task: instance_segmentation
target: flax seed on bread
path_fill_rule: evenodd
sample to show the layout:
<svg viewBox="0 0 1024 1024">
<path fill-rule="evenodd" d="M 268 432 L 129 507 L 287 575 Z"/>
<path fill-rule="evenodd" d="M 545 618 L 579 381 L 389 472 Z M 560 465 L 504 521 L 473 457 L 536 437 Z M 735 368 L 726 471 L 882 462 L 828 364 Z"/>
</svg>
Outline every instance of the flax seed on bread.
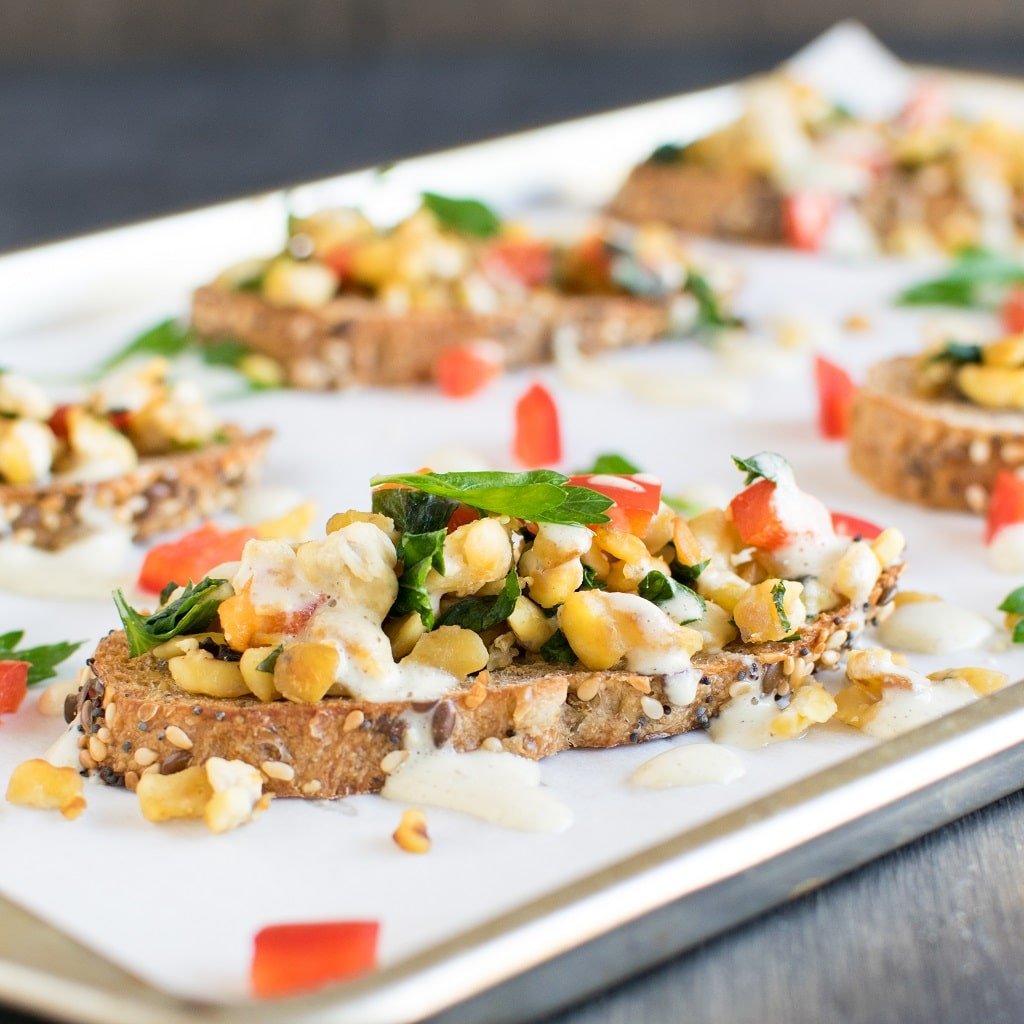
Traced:
<svg viewBox="0 0 1024 1024">
<path fill-rule="evenodd" d="M 579 296 L 535 295 L 515 309 L 483 314 L 459 310 L 414 310 L 403 313 L 389 312 L 381 302 L 356 296 L 340 296 L 317 311 L 277 306 L 255 294 L 206 285 L 195 292 L 192 304 L 192 326 L 202 339 L 214 342 L 227 337 L 280 362 L 290 386 L 327 391 L 355 385 L 399 385 L 430 381 L 437 358 L 446 347 L 487 338 L 500 344 L 509 368 L 551 360 L 555 333 L 566 325 L 577 331 L 579 348 L 586 354 L 649 343 L 671 332 L 671 301 L 639 299 L 626 296 Z"/>
<path fill-rule="evenodd" d="M 40 485 L 0 485 L 0 536 L 48 550 L 57 550 L 96 530 L 97 517 L 108 517 L 112 524 L 129 526 L 134 540 L 141 540 L 161 532 L 178 528 L 233 507 L 243 487 L 255 480 L 273 432 L 265 430 L 247 434 L 237 428 L 226 428 L 224 441 L 170 455 L 143 458 L 135 469 L 115 477 L 93 481 L 64 482 L 59 479 Z"/>
<path fill-rule="evenodd" d="M 505 750 L 536 760 L 572 748 L 607 748 L 676 735 L 706 726 L 728 700 L 730 688 L 743 678 L 759 683 L 764 692 L 786 693 L 791 678 L 820 664 L 831 668 L 861 622 L 892 599 L 902 564 L 883 571 L 865 607 L 839 606 L 808 622 L 797 640 L 754 645 L 734 644 L 719 652 L 699 652 L 692 660 L 701 677 L 691 704 L 672 706 L 665 693 L 665 678 L 617 670 L 598 672 L 550 665 L 538 659 L 523 660 L 462 685 L 439 701 L 421 705 L 404 702 L 379 703 L 342 698 L 307 704 L 278 701 L 264 704 L 253 698 L 219 699 L 186 694 L 173 684 L 166 663 L 149 654 L 131 660 L 123 632 L 110 633 L 100 644 L 91 662 L 93 677 L 80 691 L 77 708 L 85 768 L 97 770 L 105 782 L 133 787 L 144 770 L 172 772 L 215 756 L 241 760 L 264 769 L 265 788 L 278 796 L 332 798 L 379 790 L 385 782 L 384 757 L 402 749 L 410 713 L 427 714 L 434 742 L 463 752 L 475 749 L 494 736 Z M 90 744 L 101 727 L 107 740 Z"/>
<path fill-rule="evenodd" d="M 984 513 L 998 472 L 1024 467 L 1024 413 L 985 409 L 967 401 L 920 396 L 915 387 L 915 358 L 902 356 L 874 366 L 856 396 L 852 410 L 849 439 L 851 468 L 880 490 L 898 498 L 934 508 Z"/>
</svg>

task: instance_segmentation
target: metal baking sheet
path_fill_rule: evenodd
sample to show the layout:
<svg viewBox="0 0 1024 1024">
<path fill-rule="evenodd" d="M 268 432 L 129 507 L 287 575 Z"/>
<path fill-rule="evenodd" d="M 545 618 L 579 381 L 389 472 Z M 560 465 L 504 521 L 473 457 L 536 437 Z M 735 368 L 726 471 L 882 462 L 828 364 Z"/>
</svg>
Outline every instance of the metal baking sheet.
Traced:
<svg viewBox="0 0 1024 1024">
<path fill-rule="evenodd" d="M 431 942 L 397 949 L 373 977 L 286 1004 L 290 1021 L 414 1021 L 442 1014 L 447 1019 L 520 1019 L 529 1012 L 540 1013 L 640 969 L 1021 785 L 1024 688 L 1016 686 L 904 737 L 878 746 L 833 736 L 792 751 L 820 769 L 806 776 L 777 760 L 780 784 L 774 791 L 711 797 L 700 820 L 678 829 L 662 829 L 532 891 Z M 422 188 L 483 196 L 509 211 L 530 211 L 536 216 L 585 209 L 606 197 L 631 164 L 664 138 L 702 134 L 737 110 L 738 86 L 730 85 L 403 163 L 382 179 L 373 170 L 17 253 L 0 259 L 0 291 L 7 296 L 0 343 L 17 352 L 17 368 L 82 367 L 153 319 L 182 308 L 188 290 L 227 263 L 276 246 L 285 212 L 344 202 L 370 202 L 392 211 Z M 8 901 L 0 899 L 0 998 L 53 1017 L 103 1022 L 252 1021 L 281 1019 L 282 1007 L 170 994 L 100 953 L 85 920 L 77 921 L 79 942 Z M 958 547 L 980 567 L 964 587 L 979 609 L 995 607 L 1001 583 L 984 565 L 977 522 L 967 517 L 932 517 L 875 496 L 839 469 L 841 454 L 806 436 L 806 384 L 795 366 L 796 379 L 768 379 L 749 366 L 739 373 L 737 396 L 765 386 L 790 414 L 753 426 L 725 410 L 635 409 L 637 425 L 596 439 L 571 430 L 572 458 L 619 446 L 649 460 L 649 467 L 686 483 L 666 444 L 638 451 L 644 430 L 669 418 L 683 430 L 694 415 L 722 432 L 720 458 L 765 434 L 817 481 L 834 506 L 915 527 L 932 554 Z M 853 293 L 875 296 L 877 327 L 854 360 L 868 361 L 896 343 L 911 348 L 920 323 L 883 308 L 885 294 L 924 271 L 888 262 L 857 269 L 817 265 L 798 255 L 707 245 L 747 271 L 749 308 L 762 323 L 791 310 L 798 297 L 782 285 L 799 277 L 815 297 L 814 316 L 838 320 Z M 419 406 L 438 442 L 457 437 L 465 410 L 417 392 L 309 399 L 283 396 L 237 405 L 240 417 L 256 423 L 269 414 L 282 426 L 282 451 L 302 452 L 302 435 L 288 425 L 298 402 L 346 424 Z M 344 481 L 324 483 L 318 495 L 327 510 L 359 502 L 359 489 L 375 466 L 373 452 L 357 454 Z M 623 365 L 672 372 L 707 372 L 706 353 L 681 349 L 628 356 Z M 37 629 L 53 620 L 54 605 L 0 597 L 2 615 Z M 589 762 L 618 781 L 629 767 L 665 748 L 602 752 Z M 1019 88 L 1014 84 L 958 77 L 964 95 L 999 101 Z M 593 422 L 603 409 L 601 397 L 566 396 L 571 423 Z M 584 764 L 568 754 L 549 769 L 555 787 L 577 785 Z M 312 459 L 278 457 L 270 469 L 298 484 L 316 465 Z M 915 586 L 939 590 L 946 573 L 926 560 L 913 566 Z M 384 436 L 379 446 L 388 458 L 412 460 L 416 451 L 408 438 Z M 487 403 L 505 408 L 526 380 L 521 374 L 501 383 Z M 483 424 L 479 444 L 500 459 L 503 427 Z M 5 722 L 0 748 L 30 744 Z M 83 621 L 110 624 L 110 612 L 82 611 Z M 712 463 L 696 455 L 690 468 L 699 480 Z M 0 810 L 0 838 L 11 826 L 10 811 Z"/>
</svg>

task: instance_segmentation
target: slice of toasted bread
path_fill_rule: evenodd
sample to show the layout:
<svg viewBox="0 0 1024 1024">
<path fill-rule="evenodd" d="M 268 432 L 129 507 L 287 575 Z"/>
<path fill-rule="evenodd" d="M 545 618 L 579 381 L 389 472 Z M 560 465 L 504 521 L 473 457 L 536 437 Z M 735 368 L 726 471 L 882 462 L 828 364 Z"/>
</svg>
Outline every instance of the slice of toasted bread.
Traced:
<svg viewBox="0 0 1024 1024">
<path fill-rule="evenodd" d="M 0 485 L 0 539 L 9 536 L 17 542 L 55 551 L 97 530 L 102 522 L 130 528 L 133 539 L 140 540 L 164 531 L 177 529 L 234 506 L 243 487 L 255 480 L 273 432 L 268 429 L 248 434 L 236 428 L 226 428 L 226 440 L 205 447 L 164 456 L 144 458 L 133 471 L 102 480 L 65 482 L 59 479 L 44 485 Z"/>
<path fill-rule="evenodd" d="M 742 680 L 759 682 L 763 692 L 787 693 L 792 678 L 801 678 L 817 664 L 833 668 L 860 623 L 892 599 L 901 564 L 883 571 L 865 608 L 843 605 L 811 620 L 796 640 L 755 645 L 736 644 L 721 652 L 699 652 L 692 661 L 700 676 L 692 702 L 673 706 L 665 692 L 665 678 L 617 670 L 600 672 L 553 666 L 537 659 L 525 660 L 463 685 L 438 702 L 421 704 L 331 698 L 315 704 L 195 697 L 174 686 L 165 662 L 150 655 L 131 660 L 123 632 L 112 633 L 102 641 L 90 663 L 94 678 L 79 692 L 78 713 L 82 764 L 110 784 L 134 787 L 143 770 L 173 772 L 215 756 L 245 761 L 264 770 L 267 789 L 279 796 L 329 798 L 380 790 L 386 778 L 380 762 L 390 753 L 402 749 L 411 714 L 427 715 L 435 744 L 450 742 L 457 751 L 473 750 L 494 736 L 506 750 L 535 760 L 571 748 L 605 748 L 667 737 L 706 726 L 729 698 L 731 686 Z"/>
<path fill-rule="evenodd" d="M 934 508 L 984 512 L 999 470 L 1024 467 L 1024 413 L 986 409 L 965 401 L 924 398 L 915 391 L 915 358 L 900 357 L 875 365 L 855 397 L 850 424 L 850 462 L 853 469 L 878 489 L 899 498 Z"/>
<path fill-rule="evenodd" d="M 585 353 L 646 344 L 671 331 L 670 302 L 619 296 L 578 296 L 536 295 L 519 307 L 486 315 L 456 310 L 415 310 L 397 315 L 371 299 L 343 296 L 315 311 L 276 306 L 257 295 L 209 286 L 196 290 L 192 305 L 192 325 L 201 338 L 211 341 L 230 338 L 281 363 L 290 386 L 327 391 L 355 385 L 398 385 L 429 381 L 441 351 L 464 342 L 488 339 L 499 343 L 509 368 L 551 360 L 556 330 L 569 325 L 577 331 L 579 349 Z"/>
<path fill-rule="evenodd" d="M 684 231 L 702 235 L 769 244 L 781 244 L 785 240 L 783 217 L 783 196 L 766 178 L 736 169 L 704 167 L 696 164 L 647 162 L 634 168 L 608 207 L 611 216 L 635 223 L 654 221 L 665 223 Z"/>
</svg>

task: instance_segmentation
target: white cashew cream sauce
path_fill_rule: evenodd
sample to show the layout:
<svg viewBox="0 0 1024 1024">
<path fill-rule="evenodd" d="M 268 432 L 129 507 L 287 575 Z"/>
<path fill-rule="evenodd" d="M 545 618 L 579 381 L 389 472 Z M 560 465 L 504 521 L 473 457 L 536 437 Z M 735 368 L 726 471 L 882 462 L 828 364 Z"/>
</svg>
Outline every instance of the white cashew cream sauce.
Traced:
<svg viewBox="0 0 1024 1024">
<path fill-rule="evenodd" d="M 761 690 L 760 673 L 752 679 L 738 680 L 730 686 L 730 699 L 725 703 L 716 717 L 711 720 L 709 732 L 714 742 L 747 749 L 755 749 L 766 746 L 776 740 L 771 733 L 771 725 L 780 712 L 773 695 L 764 695 Z"/>
<path fill-rule="evenodd" d="M 956 678 L 939 681 L 924 680 L 925 685 L 908 688 L 887 685 L 873 715 L 864 725 L 862 731 L 879 739 L 887 739 L 909 731 L 925 723 L 941 717 L 976 700 L 977 695 L 967 682 Z"/>
<path fill-rule="evenodd" d="M 728 784 L 746 775 L 746 769 L 740 757 L 732 750 L 709 743 L 679 745 L 643 763 L 631 774 L 630 781 L 637 786 L 657 789 L 710 784 Z"/>
<path fill-rule="evenodd" d="M 565 831 L 572 824 L 572 812 L 567 806 L 542 788 L 540 764 L 507 752 L 480 749 L 458 754 L 449 745 L 437 750 L 430 736 L 428 715 L 407 715 L 405 746 L 409 753 L 408 759 L 387 777 L 381 796 L 394 801 L 458 811 L 502 827 L 523 831 L 557 833 Z"/>
<path fill-rule="evenodd" d="M 1015 523 L 1002 528 L 994 537 L 988 548 L 989 561 L 997 570 L 1007 573 L 1024 573 L 1024 523 Z"/>
<path fill-rule="evenodd" d="M 133 551 L 129 530 L 121 528 L 109 528 L 88 535 L 56 551 L 49 551 L 9 539 L 0 540 L 0 588 L 32 597 L 94 599 L 108 600 L 112 590 L 126 582 L 127 573 L 123 571 L 130 562 Z"/>
<path fill-rule="evenodd" d="M 879 637 L 886 647 L 906 651 L 929 654 L 942 654 L 977 648 L 991 639 L 994 633 L 993 625 L 976 613 L 943 601 L 916 601 L 898 606 L 879 627 Z"/>
</svg>

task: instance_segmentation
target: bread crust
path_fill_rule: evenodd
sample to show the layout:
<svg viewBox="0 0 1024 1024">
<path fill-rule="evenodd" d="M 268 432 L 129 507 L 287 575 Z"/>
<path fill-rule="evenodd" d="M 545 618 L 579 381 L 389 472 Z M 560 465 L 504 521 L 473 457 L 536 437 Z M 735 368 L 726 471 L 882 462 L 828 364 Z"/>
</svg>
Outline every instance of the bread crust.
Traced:
<svg viewBox="0 0 1024 1024">
<path fill-rule="evenodd" d="M 506 366 L 515 367 L 552 360 L 555 334 L 564 326 L 575 330 L 580 351 L 589 354 L 623 347 L 647 344 L 670 332 L 672 303 L 624 296 L 565 296 L 538 293 L 518 307 L 486 315 L 457 310 L 415 310 L 400 314 L 388 312 L 381 303 L 366 298 L 342 296 L 316 311 L 274 306 L 258 295 L 205 286 L 193 294 L 192 324 L 199 336 L 210 342 L 229 337 L 281 363 L 291 387 L 329 391 L 357 385 L 404 385 L 432 380 L 435 362 L 445 348 L 470 341 L 486 339 L 496 341 L 504 351 Z"/>
<path fill-rule="evenodd" d="M 248 434 L 234 427 L 226 428 L 226 440 L 195 450 L 142 459 L 135 469 L 119 476 L 95 481 L 63 482 L 59 480 L 43 485 L 0 485 L 0 540 L 8 538 L 47 550 L 57 550 L 96 531 L 98 518 L 130 529 L 133 540 L 143 540 L 155 534 L 182 527 L 235 506 L 243 488 L 256 479 L 273 432 L 267 429 Z"/>
<path fill-rule="evenodd" d="M 698 164 L 646 162 L 634 168 L 608 207 L 609 215 L 631 222 L 661 222 L 694 234 L 768 244 L 782 244 L 785 240 L 782 195 L 766 177 L 734 168 L 702 166 Z"/>
<path fill-rule="evenodd" d="M 114 631 L 101 642 L 90 664 L 94 678 L 79 692 L 78 713 L 84 767 L 97 770 L 104 781 L 134 788 L 142 771 L 177 770 L 215 756 L 245 761 L 258 767 L 274 761 L 264 787 L 281 797 L 337 798 L 356 793 L 379 791 L 386 779 L 380 763 L 390 752 L 402 749 L 411 716 L 421 715 L 438 746 L 450 741 L 455 751 L 472 751 L 494 736 L 505 750 L 534 760 L 573 748 L 607 748 L 671 736 L 707 726 L 728 699 L 730 687 L 744 678 L 759 681 L 764 692 L 788 692 L 789 679 L 815 664 L 834 665 L 863 619 L 891 600 L 902 564 L 883 571 L 865 608 L 844 605 L 818 616 L 803 630 L 800 641 L 734 646 L 721 652 L 699 652 L 692 661 L 701 674 L 693 702 L 673 707 L 666 696 L 664 676 L 648 677 L 622 670 L 600 672 L 555 667 L 533 659 L 490 673 L 483 696 L 468 683 L 438 701 L 425 704 L 332 699 L 315 704 L 261 703 L 254 698 L 223 700 L 185 694 L 172 683 L 166 663 L 148 655 L 130 660 L 124 633 Z M 191 747 L 183 752 L 178 730 L 186 735 Z M 579 689 L 593 690 L 591 699 L 580 699 Z M 651 718 L 652 700 L 662 713 Z M 92 742 L 101 728 L 107 730 L 99 742 Z"/>
<path fill-rule="evenodd" d="M 987 410 L 966 401 L 927 398 L 914 393 L 915 358 L 902 356 L 873 366 L 864 385 L 858 391 L 852 408 L 849 438 L 850 467 L 877 489 L 901 499 L 934 508 L 984 513 L 999 471 L 1024 468 L 1024 414 L 1009 411 Z"/>
</svg>

